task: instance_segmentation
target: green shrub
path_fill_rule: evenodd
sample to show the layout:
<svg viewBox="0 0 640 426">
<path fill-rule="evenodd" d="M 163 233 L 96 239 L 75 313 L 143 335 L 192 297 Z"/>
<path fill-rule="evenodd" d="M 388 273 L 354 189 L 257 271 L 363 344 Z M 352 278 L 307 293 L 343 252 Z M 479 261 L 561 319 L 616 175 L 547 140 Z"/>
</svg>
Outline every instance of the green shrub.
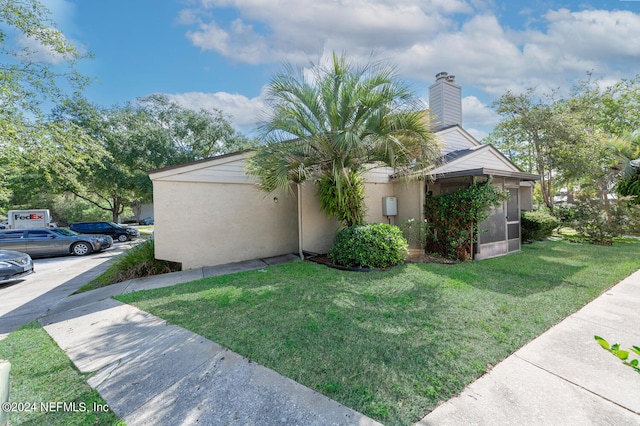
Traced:
<svg viewBox="0 0 640 426">
<path fill-rule="evenodd" d="M 398 227 L 386 224 L 369 224 L 347 227 L 337 232 L 334 241 L 334 245 L 329 251 L 328 255 L 332 262 L 339 265 L 350 267 L 383 268 L 403 263 L 406 258 L 408 251 L 408 244 Z"/>
<path fill-rule="evenodd" d="M 521 236 L 522 241 L 527 241 L 542 240 L 550 236 L 557 227 L 560 226 L 560 221 L 555 217 L 546 212 L 538 211 L 531 212 L 525 211 L 521 211 L 521 227 L 522 231 Z"/>
<path fill-rule="evenodd" d="M 139 278 L 177 271 L 181 270 L 181 264 L 179 263 L 155 259 L 154 254 L 154 241 L 151 239 L 137 245 L 118 257 L 112 265 L 102 274 L 78 290 L 77 293 L 87 291 L 131 279 Z"/>
<path fill-rule="evenodd" d="M 408 243 L 411 248 L 418 248 L 423 249 L 425 248 L 427 227 L 424 221 L 417 220 L 413 218 L 411 218 L 401 222 L 398 226 Z"/>
<path fill-rule="evenodd" d="M 630 203 L 628 197 L 622 197 L 615 199 L 611 199 L 606 205 L 602 199 L 583 197 L 577 201 L 573 224 L 574 229 L 584 236 L 589 243 L 603 245 L 611 245 L 614 238 L 626 233 L 630 233 L 634 234 L 638 232 L 638 218 L 640 214 L 640 206 Z"/>
<path fill-rule="evenodd" d="M 173 271 L 180 270 L 180 265 L 175 263 L 156 259 L 154 253 L 154 240 L 150 239 L 132 248 L 123 256 L 117 260 L 115 264 L 118 270 L 116 282 L 124 281 L 130 279 L 156 275 Z"/>
<path fill-rule="evenodd" d="M 575 219 L 576 209 L 575 205 L 571 204 L 564 203 L 559 205 L 554 206 L 554 216 L 559 220 L 562 225 L 572 226 L 574 219 Z"/>
<path fill-rule="evenodd" d="M 320 202 L 320 206 L 323 212 L 341 222 L 343 226 L 363 225 L 366 211 L 364 189 L 364 180 L 356 171 L 349 171 L 348 177 L 337 181 L 331 176 L 323 176 L 315 181 L 318 186 L 318 194 Z"/>
<path fill-rule="evenodd" d="M 508 194 L 492 184 L 490 180 L 485 182 L 475 183 L 466 188 L 460 188 L 455 193 L 429 196 L 425 197 L 424 211 L 427 229 L 426 234 L 426 250 L 447 258 L 464 261 L 471 259 L 473 251 L 473 244 L 477 239 L 479 224 L 489 217 L 491 207 L 499 205 L 508 198 Z"/>
</svg>

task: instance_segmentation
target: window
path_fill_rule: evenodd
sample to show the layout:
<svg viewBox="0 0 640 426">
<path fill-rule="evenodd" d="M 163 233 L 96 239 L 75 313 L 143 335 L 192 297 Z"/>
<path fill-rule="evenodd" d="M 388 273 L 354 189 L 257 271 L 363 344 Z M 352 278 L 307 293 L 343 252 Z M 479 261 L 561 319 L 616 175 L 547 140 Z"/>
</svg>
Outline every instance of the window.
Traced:
<svg viewBox="0 0 640 426">
<path fill-rule="evenodd" d="M 96 229 L 99 231 L 109 231 L 112 227 L 107 223 L 101 222 L 96 224 Z"/>
<path fill-rule="evenodd" d="M 10 231 L 0 234 L 0 239 L 18 239 L 22 238 L 24 232 L 21 230 L 17 231 Z"/>
<path fill-rule="evenodd" d="M 93 231 L 93 224 L 87 223 L 83 224 L 78 224 L 75 226 L 78 231 L 81 232 L 89 232 Z"/>
<path fill-rule="evenodd" d="M 41 238 L 39 239 L 48 238 L 50 234 L 50 233 L 44 230 L 29 230 L 27 233 L 27 238 Z"/>
</svg>

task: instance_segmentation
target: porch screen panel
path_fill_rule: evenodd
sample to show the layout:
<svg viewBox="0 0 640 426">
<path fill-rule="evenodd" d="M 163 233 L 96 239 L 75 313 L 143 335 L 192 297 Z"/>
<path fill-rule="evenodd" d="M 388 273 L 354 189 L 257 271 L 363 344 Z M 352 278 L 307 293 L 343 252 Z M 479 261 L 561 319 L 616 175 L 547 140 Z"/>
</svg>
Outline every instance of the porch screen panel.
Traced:
<svg viewBox="0 0 640 426">
<path fill-rule="evenodd" d="M 507 221 L 511 222 L 520 221 L 519 199 L 518 201 L 519 190 L 516 188 L 506 188 L 509 194 L 509 198 L 507 202 Z"/>
<path fill-rule="evenodd" d="M 507 224 L 508 230 L 508 239 L 510 240 L 515 239 L 519 239 L 520 237 L 520 224 L 518 223 Z"/>
<path fill-rule="evenodd" d="M 505 211 L 503 203 L 499 206 L 492 209 L 488 218 L 479 225 L 479 240 L 480 244 L 484 244 L 502 241 L 505 241 L 506 233 Z"/>
</svg>

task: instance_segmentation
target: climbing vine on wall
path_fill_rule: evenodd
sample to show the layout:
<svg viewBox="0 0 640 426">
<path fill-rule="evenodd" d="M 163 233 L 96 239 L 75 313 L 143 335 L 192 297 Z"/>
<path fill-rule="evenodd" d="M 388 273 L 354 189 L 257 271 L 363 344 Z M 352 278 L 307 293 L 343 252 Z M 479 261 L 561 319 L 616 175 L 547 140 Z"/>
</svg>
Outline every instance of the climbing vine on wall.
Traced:
<svg viewBox="0 0 640 426">
<path fill-rule="evenodd" d="M 478 225 L 489 216 L 491 207 L 499 205 L 508 198 L 508 193 L 501 190 L 489 182 L 474 183 L 467 188 L 462 188 L 453 193 L 426 197 L 424 206 L 427 225 L 427 232 L 426 251 L 437 253 L 445 257 L 463 261 L 471 259 L 473 251 L 473 244 L 478 233 Z"/>
</svg>

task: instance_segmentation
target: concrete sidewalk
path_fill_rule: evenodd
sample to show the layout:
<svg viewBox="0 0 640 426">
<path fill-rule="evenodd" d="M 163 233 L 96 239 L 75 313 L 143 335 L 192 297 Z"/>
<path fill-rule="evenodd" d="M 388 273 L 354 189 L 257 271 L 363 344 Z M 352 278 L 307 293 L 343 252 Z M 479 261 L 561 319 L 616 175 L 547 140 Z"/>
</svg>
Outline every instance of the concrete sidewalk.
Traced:
<svg viewBox="0 0 640 426">
<path fill-rule="evenodd" d="M 252 362 L 204 338 L 130 306 L 114 301 L 111 296 L 138 290 L 163 287 L 204 277 L 266 267 L 296 259 L 293 255 L 181 272 L 126 282 L 70 297 L 52 308 L 40 322 L 82 372 L 97 372 L 89 380 L 90 385 L 97 389 L 111 408 L 129 425 L 223 424 L 256 425 L 368 425 L 376 422 L 266 368 Z M 418 425 L 640 425 L 640 375 L 598 345 L 592 336 L 599 335 L 613 343 L 621 343 L 623 347 L 640 346 L 640 270 L 582 309 L 566 319 L 506 359 L 464 390 L 462 394 L 444 403 L 420 421 Z"/>
<path fill-rule="evenodd" d="M 169 286 L 201 278 L 246 270 L 266 268 L 270 265 L 292 261 L 298 257 L 290 255 L 169 274 L 125 282 L 70 297 L 50 309 L 39 321 L 81 372 L 96 372 L 87 382 L 99 392 L 111 409 L 129 425 L 307 425 L 378 425 L 378 423 L 320 394 L 193 333 L 133 307 L 113 300 L 111 296 L 139 290 Z"/>
<path fill-rule="evenodd" d="M 496 366 L 487 374 L 470 385 L 458 396 L 442 404 L 423 419 L 418 425 L 611 425 L 640 425 L 640 375 L 613 355 L 601 348 L 594 339 L 594 335 L 601 336 L 612 344 L 619 343 L 624 350 L 640 344 L 640 271 L 638 271 L 577 312 L 550 329 Z"/>
</svg>

